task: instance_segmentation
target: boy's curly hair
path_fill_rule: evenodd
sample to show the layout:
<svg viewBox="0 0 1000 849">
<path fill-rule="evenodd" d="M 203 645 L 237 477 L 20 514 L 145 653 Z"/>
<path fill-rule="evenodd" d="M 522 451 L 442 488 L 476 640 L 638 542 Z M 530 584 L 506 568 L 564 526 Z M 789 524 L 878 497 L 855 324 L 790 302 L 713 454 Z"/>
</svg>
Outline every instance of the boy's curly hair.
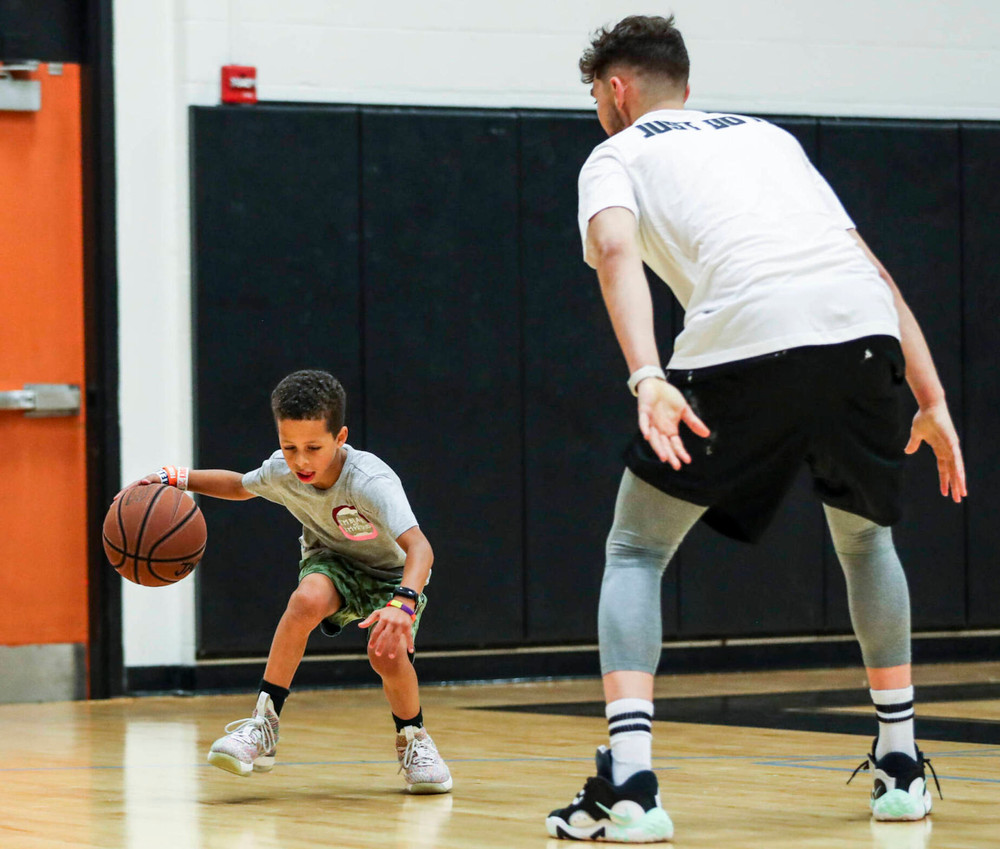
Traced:
<svg viewBox="0 0 1000 849">
<path fill-rule="evenodd" d="M 590 84 L 612 66 L 621 64 L 646 72 L 667 77 L 680 86 L 687 86 L 690 66 L 688 54 L 681 34 L 674 26 L 674 15 L 667 18 L 656 16 L 628 16 L 610 29 L 605 26 L 593 34 L 590 47 L 585 50 L 578 64 L 583 82 Z"/>
<path fill-rule="evenodd" d="M 336 435 L 344 425 L 346 413 L 346 393 L 339 381 L 329 373 L 321 370 L 301 370 L 290 374 L 281 380 L 271 394 L 271 409 L 276 420 L 325 420 L 329 431 Z"/>
</svg>

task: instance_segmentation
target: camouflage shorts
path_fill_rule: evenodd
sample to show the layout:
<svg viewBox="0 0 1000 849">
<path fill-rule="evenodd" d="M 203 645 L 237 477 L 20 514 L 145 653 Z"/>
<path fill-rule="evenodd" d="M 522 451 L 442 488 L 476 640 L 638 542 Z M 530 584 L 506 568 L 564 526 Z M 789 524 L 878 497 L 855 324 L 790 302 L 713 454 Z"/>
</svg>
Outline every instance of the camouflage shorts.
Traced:
<svg viewBox="0 0 1000 849">
<path fill-rule="evenodd" d="M 337 636 L 348 623 L 366 618 L 374 611 L 383 607 L 392 599 L 399 581 L 379 578 L 369 574 L 346 558 L 329 551 L 319 551 L 300 562 L 299 583 L 309 574 L 322 574 L 331 580 L 343 604 L 337 612 L 323 620 L 320 626 L 323 633 L 331 637 Z M 427 600 L 422 592 L 415 611 L 416 618 L 411 627 L 415 638 Z"/>
</svg>

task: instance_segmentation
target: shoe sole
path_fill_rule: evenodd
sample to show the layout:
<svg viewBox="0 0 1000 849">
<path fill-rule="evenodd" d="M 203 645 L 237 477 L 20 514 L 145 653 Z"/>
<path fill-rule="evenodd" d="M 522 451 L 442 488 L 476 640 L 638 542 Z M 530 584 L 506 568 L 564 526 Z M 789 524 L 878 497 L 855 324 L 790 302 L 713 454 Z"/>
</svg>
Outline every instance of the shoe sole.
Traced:
<svg viewBox="0 0 1000 849">
<path fill-rule="evenodd" d="M 930 813 L 932 804 L 930 794 L 925 793 L 923 798 L 917 798 L 903 790 L 895 789 L 888 792 L 871 803 L 872 815 L 877 822 L 909 822 L 922 820 Z"/>
<path fill-rule="evenodd" d="M 603 820 L 583 828 L 571 826 L 561 818 L 551 816 L 546 819 L 546 826 L 550 836 L 559 839 L 624 843 L 653 843 L 671 841 L 675 830 L 668 814 L 660 807 L 647 812 L 635 825 L 630 827 L 620 826 L 608 820 Z"/>
<path fill-rule="evenodd" d="M 409 793 L 417 795 L 444 794 L 451 791 L 453 784 L 452 778 L 448 778 L 445 782 L 437 783 L 424 782 L 408 785 L 407 789 Z"/>
<path fill-rule="evenodd" d="M 228 772 L 243 777 L 249 776 L 253 772 L 267 772 L 272 769 L 275 761 L 275 757 L 261 757 L 255 760 L 252 764 L 248 764 L 230 755 L 220 752 L 210 752 L 207 759 L 209 764 Z"/>
</svg>

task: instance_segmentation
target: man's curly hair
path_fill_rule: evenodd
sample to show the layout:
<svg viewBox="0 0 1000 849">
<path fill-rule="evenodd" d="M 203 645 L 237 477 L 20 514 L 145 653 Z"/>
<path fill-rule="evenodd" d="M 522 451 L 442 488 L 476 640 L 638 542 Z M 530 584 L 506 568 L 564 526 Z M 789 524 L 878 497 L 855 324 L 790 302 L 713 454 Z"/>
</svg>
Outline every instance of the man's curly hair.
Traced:
<svg viewBox="0 0 1000 849">
<path fill-rule="evenodd" d="M 325 420 L 329 431 L 335 436 L 344 425 L 346 413 L 346 393 L 339 381 L 327 372 L 318 370 L 301 370 L 290 374 L 281 380 L 271 394 L 271 409 L 276 420 Z"/>
<path fill-rule="evenodd" d="M 674 15 L 667 18 L 656 16 L 628 16 L 610 29 L 604 27 L 593 34 L 590 47 L 585 50 L 579 62 L 582 81 L 588 84 L 601 77 L 612 66 L 623 65 L 641 71 L 669 78 L 679 86 L 687 86 L 690 64 L 688 55 L 681 33 L 674 27 Z"/>
</svg>

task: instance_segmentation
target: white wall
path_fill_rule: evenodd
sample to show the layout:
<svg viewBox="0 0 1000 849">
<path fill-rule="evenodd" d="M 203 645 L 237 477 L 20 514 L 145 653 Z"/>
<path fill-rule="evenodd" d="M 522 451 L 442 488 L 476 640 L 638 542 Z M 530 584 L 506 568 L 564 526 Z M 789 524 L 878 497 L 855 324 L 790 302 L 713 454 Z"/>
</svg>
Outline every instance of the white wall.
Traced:
<svg viewBox="0 0 1000 849">
<path fill-rule="evenodd" d="M 256 65 L 260 100 L 590 109 L 587 87 L 579 83 L 576 63 L 591 31 L 631 13 L 662 13 L 668 8 L 609 0 L 513 0 L 494 3 L 451 0 L 280 0 L 117 0 L 115 11 L 122 457 L 123 479 L 128 482 L 166 462 L 189 465 L 192 455 L 187 139 L 187 105 L 218 103 L 219 67 L 228 63 Z M 672 6 L 692 57 L 692 107 L 757 113 L 935 118 L 1000 119 L 1000 3 L 989 0 L 757 0 L 675 0 Z M 166 589 L 125 588 L 123 617 L 126 666 L 190 664 L 194 662 L 194 581 Z"/>
<path fill-rule="evenodd" d="M 219 68 L 227 59 L 257 65 L 261 98 L 272 100 L 581 108 L 590 103 L 574 71 L 588 32 L 632 12 L 663 13 L 669 4 L 639 6 L 618 0 L 506 0 L 502 3 L 386 0 L 370 3 L 323 0 L 189 0 L 184 5 L 182 72 L 187 94 L 201 102 L 216 98 Z M 1000 4 L 988 0 L 794 0 L 677 0 L 672 5 L 692 56 L 693 106 L 789 113 L 923 117 L 1000 118 Z"/>
</svg>

